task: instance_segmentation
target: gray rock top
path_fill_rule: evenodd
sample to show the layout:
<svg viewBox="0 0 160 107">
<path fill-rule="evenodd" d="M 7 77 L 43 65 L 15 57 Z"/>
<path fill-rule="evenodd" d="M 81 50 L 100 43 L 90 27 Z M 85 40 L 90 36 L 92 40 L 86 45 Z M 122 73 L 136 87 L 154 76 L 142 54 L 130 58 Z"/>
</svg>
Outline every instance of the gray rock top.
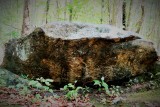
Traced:
<svg viewBox="0 0 160 107">
<path fill-rule="evenodd" d="M 107 38 L 123 38 L 132 35 L 142 37 L 142 36 L 136 33 L 129 31 L 125 31 L 116 27 L 112 26 L 113 25 L 101 24 L 87 24 L 81 23 L 59 22 L 54 22 L 49 24 L 48 24 L 41 27 L 48 36 L 56 38 L 71 39 L 78 39 L 87 37 L 88 38 L 96 37 Z"/>
</svg>

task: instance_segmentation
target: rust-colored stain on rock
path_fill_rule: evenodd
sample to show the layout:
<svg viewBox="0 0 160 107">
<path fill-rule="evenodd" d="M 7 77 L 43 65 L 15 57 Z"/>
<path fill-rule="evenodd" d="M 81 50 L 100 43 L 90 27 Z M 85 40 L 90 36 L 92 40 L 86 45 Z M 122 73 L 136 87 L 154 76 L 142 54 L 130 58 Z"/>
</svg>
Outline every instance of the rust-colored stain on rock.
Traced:
<svg viewBox="0 0 160 107">
<path fill-rule="evenodd" d="M 32 77 L 40 77 L 42 76 L 46 78 L 52 78 L 56 82 L 62 83 L 71 82 L 73 83 L 76 80 L 82 81 L 85 80 L 90 80 L 99 79 L 103 76 L 105 77 L 105 81 L 111 81 L 133 76 L 147 71 L 156 60 L 157 59 L 157 55 L 154 48 L 149 48 L 146 46 L 137 44 L 143 40 L 138 40 L 134 36 L 130 36 L 125 38 L 110 39 L 102 38 L 86 38 L 70 40 L 62 39 L 58 38 L 54 38 L 46 36 L 42 29 L 38 28 L 32 33 L 27 37 L 12 41 L 6 44 L 6 51 L 4 60 L 2 66 L 18 74 L 23 73 L 27 74 Z M 27 47 L 23 50 L 28 52 L 27 57 L 25 61 L 23 57 L 21 58 L 18 54 L 17 47 Z M 146 45 L 148 44 L 146 41 Z M 24 45 L 27 44 L 29 45 Z"/>
</svg>

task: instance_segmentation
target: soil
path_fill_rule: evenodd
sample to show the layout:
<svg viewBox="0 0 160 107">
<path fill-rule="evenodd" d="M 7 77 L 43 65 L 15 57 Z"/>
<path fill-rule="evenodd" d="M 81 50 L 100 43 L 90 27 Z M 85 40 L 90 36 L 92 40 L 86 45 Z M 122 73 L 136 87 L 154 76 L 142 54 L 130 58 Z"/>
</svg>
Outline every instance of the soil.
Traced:
<svg viewBox="0 0 160 107">
<path fill-rule="evenodd" d="M 93 106 L 94 107 L 109 107 L 107 106 L 112 107 L 160 107 L 160 88 L 157 88 L 157 89 L 146 91 L 140 92 L 136 92 L 121 94 L 120 96 L 116 97 L 111 101 L 111 98 L 107 99 L 106 94 L 105 95 L 102 91 L 102 93 L 97 93 L 97 91 L 95 91 L 91 94 L 89 94 L 90 102 Z M 0 105 L 0 107 L 21 107 L 21 105 L 15 104 L 13 104 L 9 105 L 4 102 L 1 102 Z M 53 92 L 58 95 L 60 95 L 65 94 L 58 91 Z M 3 99 L 2 97 L 1 99 Z"/>
<path fill-rule="evenodd" d="M 133 84 L 129 87 L 127 87 L 127 86 L 122 89 L 125 92 L 117 96 L 109 96 L 102 91 L 100 92 L 96 89 L 91 90 L 91 92 L 87 93 L 89 100 L 88 102 L 93 106 L 90 107 L 160 107 L 160 87 L 153 89 L 149 86 L 152 86 L 147 82 L 143 82 L 145 83 L 139 84 L 141 83 Z M 3 86 L 8 83 L 5 83 L 5 84 L 0 86 L 0 107 L 19 107 L 23 106 L 18 104 L 17 103 L 8 105 L 7 101 L 9 98 L 9 97 L 14 95 L 15 99 L 11 99 L 14 100 L 24 98 L 24 100 L 22 100 L 21 104 L 23 104 L 25 100 L 25 97 L 18 94 L 18 91 L 11 90 L 9 89 L 5 86 Z M 62 91 L 58 90 L 52 90 L 54 91 L 54 95 L 63 96 L 66 94 Z M 53 94 L 39 91 L 39 93 L 40 93 L 44 94 L 41 96 L 53 96 Z M 5 73 L 5 71 L 3 70 L 6 75 L 10 75 L 13 78 L 18 78 L 19 77 L 14 77 L 12 73 Z M 8 80 L 5 75 L 1 72 L 2 76 L 1 79 Z M 35 97 L 32 92 L 34 91 L 32 90 L 30 90 L 32 94 L 29 96 L 34 97 Z M 59 100 L 55 100 L 58 102 L 62 102 L 63 100 L 63 98 Z M 30 102 L 31 100 L 27 99 L 28 103 L 26 104 L 31 104 Z M 67 104 L 72 103 L 72 101 L 67 101 Z M 66 107 L 71 107 L 69 106 L 63 106 Z M 21 79 L 18 80 L 21 81 L 23 80 Z M 83 102 L 81 99 L 80 102 Z M 2 85 L 2 80 L 1 83 Z M 84 104 L 87 102 L 83 103 Z M 29 98 L 28 96 L 27 98 Z M 16 80 L 18 81 L 17 79 Z"/>
<path fill-rule="evenodd" d="M 92 104 L 96 107 L 107 107 L 105 106 L 114 107 L 160 107 L 160 88 L 154 90 L 152 90 L 141 92 L 135 92 L 123 94 L 116 98 L 111 102 L 110 101 L 106 99 L 105 98 L 105 101 L 103 97 L 98 97 L 96 96 L 92 97 L 92 101 L 91 99 Z M 114 101 L 114 105 L 113 103 Z"/>
</svg>

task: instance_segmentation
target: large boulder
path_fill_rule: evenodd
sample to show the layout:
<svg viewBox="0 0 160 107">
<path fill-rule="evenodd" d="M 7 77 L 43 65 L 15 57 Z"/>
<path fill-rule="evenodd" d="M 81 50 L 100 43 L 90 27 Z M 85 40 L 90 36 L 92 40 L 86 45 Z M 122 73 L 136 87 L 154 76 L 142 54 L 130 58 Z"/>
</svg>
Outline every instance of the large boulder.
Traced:
<svg viewBox="0 0 160 107">
<path fill-rule="evenodd" d="M 88 24 L 66 23 L 52 23 L 54 24 L 46 25 L 40 28 L 36 28 L 31 34 L 25 37 L 19 39 L 11 40 L 5 44 L 5 56 L 3 62 L 1 66 L 17 74 L 26 74 L 32 77 L 37 77 L 52 78 L 56 82 L 60 83 L 73 82 L 76 80 L 83 81 L 91 81 L 95 79 L 99 79 L 103 76 L 105 77 L 105 81 L 111 81 L 126 78 L 137 75 L 143 73 L 148 72 L 157 59 L 157 55 L 152 43 L 141 39 L 136 34 L 118 29 L 107 25 L 92 25 Z"/>
</svg>

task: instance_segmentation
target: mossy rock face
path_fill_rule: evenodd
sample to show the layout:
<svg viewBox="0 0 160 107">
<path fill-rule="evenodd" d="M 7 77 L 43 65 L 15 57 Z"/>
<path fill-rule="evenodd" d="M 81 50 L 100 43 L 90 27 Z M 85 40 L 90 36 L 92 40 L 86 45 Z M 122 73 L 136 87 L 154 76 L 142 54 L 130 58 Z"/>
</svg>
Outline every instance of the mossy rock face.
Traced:
<svg viewBox="0 0 160 107">
<path fill-rule="evenodd" d="M 23 74 L 21 73 L 27 74 L 31 77 L 37 77 L 52 78 L 56 82 L 63 83 L 69 82 L 73 82 L 77 80 L 84 82 L 91 81 L 95 79 L 99 79 L 103 76 L 105 77 L 105 81 L 119 80 L 120 79 L 126 78 L 140 74 L 146 72 L 150 69 L 157 59 L 157 55 L 152 43 L 139 38 L 139 37 L 133 35 L 127 36 L 122 36 L 112 37 L 112 36 L 104 38 L 98 37 L 90 37 L 74 39 L 68 38 L 69 39 L 63 38 L 55 38 L 48 36 L 41 28 L 37 28 L 29 35 L 23 38 L 18 39 L 9 41 L 5 46 L 5 55 L 4 60 L 2 66 L 7 69 L 18 74 Z M 77 23 L 76 28 L 77 26 L 76 32 L 85 28 L 85 26 L 79 25 L 79 27 Z M 66 37 L 68 36 L 68 32 L 73 35 L 75 32 L 75 30 L 68 31 L 66 30 L 62 32 L 66 32 Z M 74 26 L 64 24 L 63 29 L 66 29 Z M 52 29 L 58 29 L 53 27 Z M 88 29 L 89 24 L 86 28 Z M 99 34 L 103 33 L 104 32 L 100 32 Z M 61 33 L 58 34 L 61 36 Z"/>
<path fill-rule="evenodd" d="M 28 80 L 21 77 L 5 69 L 0 68 L 0 87 L 9 86 L 14 86 L 18 84 L 19 83 L 23 83 L 24 85 L 29 82 L 28 81 Z"/>
</svg>

